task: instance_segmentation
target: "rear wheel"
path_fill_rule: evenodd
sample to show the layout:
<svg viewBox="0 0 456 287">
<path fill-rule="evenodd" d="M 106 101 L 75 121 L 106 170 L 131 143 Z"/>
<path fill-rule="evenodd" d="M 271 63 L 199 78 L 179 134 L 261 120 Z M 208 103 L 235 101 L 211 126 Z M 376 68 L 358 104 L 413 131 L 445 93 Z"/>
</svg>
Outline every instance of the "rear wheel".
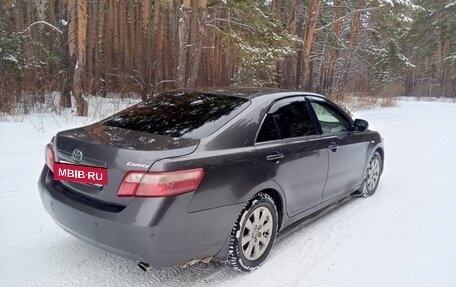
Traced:
<svg viewBox="0 0 456 287">
<path fill-rule="evenodd" d="M 381 155 L 376 151 L 371 158 L 368 166 L 365 173 L 364 183 L 360 190 L 355 194 L 360 196 L 367 197 L 372 195 L 376 192 L 382 172 L 382 160 Z"/>
<path fill-rule="evenodd" d="M 278 220 L 277 210 L 273 199 L 268 195 L 263 193 L 259 193 L 249 202 L 243 210 L 234 226 L 231 234 L 229 252 L 227 263 L 228 266 L 237 271 L 246 272 L 252 271 L 259 267 L 265 261 L 271 250 L 277 234 Z"/>
</svg>

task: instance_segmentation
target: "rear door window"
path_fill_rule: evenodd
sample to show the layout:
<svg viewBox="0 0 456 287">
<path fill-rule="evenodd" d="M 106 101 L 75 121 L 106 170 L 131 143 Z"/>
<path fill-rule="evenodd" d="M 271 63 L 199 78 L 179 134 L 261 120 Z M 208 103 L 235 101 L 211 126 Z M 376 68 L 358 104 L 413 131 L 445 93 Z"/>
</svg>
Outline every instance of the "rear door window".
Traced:
<svg viewBox="0 0 456 287">
<path fill-rule="evenodd" d="M 306 103 L 304 97 L 296 97 L 294 98 L 289 98 L 276 102 L 270 109 L 264 121 L 257 138 L 257 142 L 263 142 L 275 140 L 306 136 L 316 134 L 314 127 L 306 107 Z"/>
<path fill-rule="evenodd" d="M 205 137 L 211 134 L 221 127 L 237 115 L 249 105 L 249 100 L 237 97 L 195 92 L 170 92 L 155 96 L 148 100 L 135 105 L 109 117 L 101 121 L 100 124 L 121 128 L 174 137 L 194 138 L 197 139 Z"/>
</svg>

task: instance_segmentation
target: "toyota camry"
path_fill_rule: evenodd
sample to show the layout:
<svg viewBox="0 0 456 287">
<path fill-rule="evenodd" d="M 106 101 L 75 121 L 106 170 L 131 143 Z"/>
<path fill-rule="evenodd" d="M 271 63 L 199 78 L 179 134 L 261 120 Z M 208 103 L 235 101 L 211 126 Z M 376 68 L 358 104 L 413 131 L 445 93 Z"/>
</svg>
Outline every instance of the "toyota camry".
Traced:
<svg viewBox="0 0 456 287">
<path fill-rule="evenodd" d="M 360 119 L 353 120 L 343 109 L 321 95 L 304 92 L 269 89 L 223 89 L 219 90 L 176 90 L 159 94 L 93 124 L 57 133 L 45 149 L 45 164 L 38 183 L 39 191 L 43 205 L 59 226 L 75 236 L 102 249 L 138 261 L 143 268 L 185 265 L 201 260 L 218 259 L 237 271 L 249 272 L 260 266 L 269 255 L 278 232 L 293 223 L 348 196 L 356 195 L 366 197 L 375 193 L 383 170 L 384 156 L 383 140 L 379 133 L 369 129 L 367 121 Z"/>
</svg>

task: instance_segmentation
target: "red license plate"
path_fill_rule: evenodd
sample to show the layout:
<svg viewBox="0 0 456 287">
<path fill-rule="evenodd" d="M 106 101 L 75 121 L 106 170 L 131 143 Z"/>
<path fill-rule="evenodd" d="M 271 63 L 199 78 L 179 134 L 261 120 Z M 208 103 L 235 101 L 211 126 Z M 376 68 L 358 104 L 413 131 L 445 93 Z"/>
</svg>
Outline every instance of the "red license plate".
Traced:
<svg viewBox="0 0 456 287">
<path fill-rule="evenodd" d="M 106 168 L 88 166 L 71 164 L 61 163 L 55 162 L 53 166 L 54 172 L 54 180 L 62 180 L 81 183 L 104 185 L 108 185 L 108 173 Z"/>
</svg>

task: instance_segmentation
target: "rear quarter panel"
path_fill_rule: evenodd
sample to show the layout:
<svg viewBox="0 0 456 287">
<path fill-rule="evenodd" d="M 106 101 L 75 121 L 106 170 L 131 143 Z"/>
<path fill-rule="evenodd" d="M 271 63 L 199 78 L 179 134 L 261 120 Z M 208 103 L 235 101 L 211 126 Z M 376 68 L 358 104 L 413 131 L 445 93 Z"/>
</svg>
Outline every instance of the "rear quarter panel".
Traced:
<svg viewBox="0 0 456 287">
<path fill-rule="evenodd" d="M 248 201 L 255 193 L 265 189 L 274 189 L 280 192 L 280 188 L 275 182 L 271 180 L 271 174 L 272 168 L 265 166 L 263 161 L 259 161 L 255 147 L 246 147 L 244 148 L 229 149 L 220 151 L 204 151 L 196 152 L 190 155 L 176 158 L 161 160 L 155 163 L 151 170 L 174 170 L 195 168 L 200 167 L 204 169 L 204 176 L 197 191 L 193 195 L 188 207 L 188 212 L 195 212 L 223 206 L 239 204 Z"/>
</svg>

